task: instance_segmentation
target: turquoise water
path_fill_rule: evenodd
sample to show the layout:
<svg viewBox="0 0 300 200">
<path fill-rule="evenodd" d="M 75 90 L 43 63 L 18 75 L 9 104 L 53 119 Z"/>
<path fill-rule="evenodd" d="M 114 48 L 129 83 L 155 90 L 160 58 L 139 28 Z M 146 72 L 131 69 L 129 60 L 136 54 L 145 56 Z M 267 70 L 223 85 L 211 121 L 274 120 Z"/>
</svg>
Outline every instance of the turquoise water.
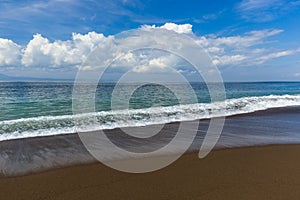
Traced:
<svg viewBox="0 0 300 200">
<path fill-rule="evenodd" d="M 111 83 L 99 84 L 96 93 L 96 112 L 92 115 L 96 115 L 100 128 L 112 128 L 126 126 L 137 126 L 176 121 L 198 119 L 222 115 L 227 116 L 235 114 L 241 114 L 276 107 L 282 107 L 294 105 L 300 105 L 300 83 L 296 82 L 283 82 L 267 83 L 225 83 L 227 101 L 217 103 L 211 103 L 209 94 L 206 85 L 202 83 L 192 83 L 191 85 L 197 96 L 197 102 L 186 102 L 187 105 L 179 106 L 179 101 L 170 89 L 159 85 L 145 85 L 139 88 L 131 95 L 128 109 L 120 104 L 117 111 L 111 112 L 111 97 L 115 84 Z M 73 83 L 60 82 L 0 82 L 0 140 L 58 134 L 75 132 L 74 118 L 79 118 L 86 126 L 86 131 L 98 129 L 90 122 L 90 116 L 73 116 L 72 107 L 72 99 Z M 135 85 L 129 84 L 123 84 L 122 89 L 125 95 L 130 95 L 129 90 Z M 179 91 L 185 92 L 185 86 L 181 84 L 173 84 L 173 88 Z"/>
</svg>

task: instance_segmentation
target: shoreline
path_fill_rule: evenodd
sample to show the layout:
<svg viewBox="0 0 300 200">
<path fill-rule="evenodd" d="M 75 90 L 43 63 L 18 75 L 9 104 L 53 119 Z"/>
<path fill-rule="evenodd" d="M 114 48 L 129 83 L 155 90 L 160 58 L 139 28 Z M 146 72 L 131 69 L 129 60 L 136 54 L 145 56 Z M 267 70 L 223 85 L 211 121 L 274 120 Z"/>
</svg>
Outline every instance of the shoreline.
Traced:
<svg viewBox="0 0 300 200">
<path fill-rule="evenodd" d="M 288 112 L 291 110 L 295 109 L 296 112 L 300 114 L 300 105 L 290 105 L 292 106 L 277 107 L 264 109 L 262 110 L 252 111 L 245 113 L 239 113 L 226 116 L 227 115 L 214 117 L 209 118 L 205 118 L 189 120 L 175 121 L 158 124 L 154 124 L 144 125 L 147 126 L 153 126 L 165 124 L 177 124 L 183 122 L 192 122 L 199 121 L 203 122 L 208 121 L 214 118 L 225 118 L 225 119 L 245 116 L 258 115 L 264 115 L 267 111 L 268 115 L 269 113 L 276 114 L 284 112 Z M 62 133 L 50 135 L 33 136 L 16 138 L 10 139 L 0 140 L 0 142 L 23 140 L 35 138 L 43 138 L 60 136 L 64 136 L 78 134 L 77 132 L 71 132 L 69 133 Z M 122 127 L 118 127 L 106 129 L 101 129 L 101 131 L 110 131 L 123 128 L 128 128 L 145 127 L 143 126 L 126 126 Z M 81 133 L 95 132 L 98 130 L 94 130 L 92 131 L 85 131 Z M 20 119 L 15 119 L 18 120 Z"/>
<path fill-rule="evenodd" d="M 131 174 L 117 171 L 109 168 L 100 163 L 85 164 L 73 166 L 27 175 L 15 177 L 0 177 L 0 184 L 1 192 L 0 199 L 98 199 L 200 199 L 298 199 L 300 192 L 297 188 L 300 183 L 300 162 L 298 159 L 298 153 L 300 150 L 300 145 L 270 145 L 272 146 L 254 147 L 246 147 L 230 149 L 214 150 L 205 159 L 199 159 L 196 153 L 189 153 L 184 155 L 174 163 L 163 169 L 153 172 L 141 174 Z"/>
<path fill-rule="evenodd" d="M 195 151 L 197 150 L 192 151 L 188 151 L 186 152 L 175 161 L 176 163 L 182 157 L 187 156 L 191 156 L 195 157 L 200 160 L 202 160 L 206 158 L 209 154 L 221 151 L 226 151 L 239 150 L 256 149 L 258 150 L 266 148 L 280 148 L 284 146 L 299 146 L 300 149 L 300 143 L 291 143 L 289 144 L 272 144 L 260 145 L 248 146 L 232 147 L 214 148 L 207 156 L 203 158 L 199 158 L 198 155 L 199 152 Z M 52 168 L 44 170 L 32 172 L 27 173 L 18 175 L 12 175 L 6 176 L 2 174 L 0 174 L 0 179 L 23 177 L 41 174 L 50 172 L 54 171 L 67 169 L 75 167 L 75 168 L 84 166 L 88 166 L 101 165 L 104 167 L 111 168 L 95 159 L 89 162 L 81 163 L 80 163 Z M 153 171 L 154 172 L 144 172 L 147 173 L 154 173 L 155 171 L 159 171 L 172 165 L 174 163 L 171 163 L 171 164 L 161 169 Z M 142 173 L 134 173 L 118 171 L 121 173 L 132 174 L 144 174 Z M 159 157 L 167 157 L 170 155 L 162 155 Z M 112 170 L 117 171 L 119 170 L 112 169 Z M 123 159 L 121 160 L 115 160 L 118 161 L 122 161 Z"/>
<path fill-rule="evenodd" d="M 0 148 L 0 173 L 2 177 L 14 176 L 21 176 L 25 174 L 39 173 L 43 171 L 48 171 L 54 169 L 80 165 L 83 164 L 97 162 L 89 153 L 81 141 L 77 134 L 60 135 L 36 137 L 2 141 Z M 240 148 L 259 147 L 282 144 L 300 144 L 300 136 L 298 136 L 300 128 L 300 124 L 297 120 L 300 115 L 300 106 L 295 107 L 288 107 L 264 110 L 246 114 L 227 117 L 223 131 L 219 140 L 214 150 L 235 149 Z M 157 146 L 157 141 L 166 142 L 173 138 L 173 133 L 177 131 L 178 126 L 178 122 L 174 122 L 165 125 L 160 136 L 147 143 L 130 139 L 124 141 L 124 137 L 120 136 L 120 129 L 107 130 L 107 133 L 113 135 L 113 139 L 121 144 L 124 142 L 129 150 L 133 150 L 137 147 L 151 148 Z M 209 120 L 199 120 L 198 133 L 190 147 L 186 152 L 186 154 L 198 152 L 209 124 Z M 109 155 L 111 159 L 131 159 L 129 158 L 119 158 L 112 148 Z"/>
<path fill-rule="evenodd" d="M 276 109 L 292 107 L 300 107 L 299 103 L 300 95 L 274 95 L 258 96 L 234 98 L 230 98 L 223 102 L 218 102 L 199 104 L 190 104 L 147 108 L 146 110 L 142 109 L 129 109 L 133 118 L 128 118 L 127 110 L 122 110 L 94 112 L 90 113 L 73 114 L 68 112 L 60 115 L 47 115 L 29 116 L 25 118 L 2 118 L 3 121 L 0 122 L 1 141 L 34 137 L 60 135 L 74 133 L 79 129 L 83 132 L 91 132 L 99 130 L 113 130 L 119 128 L 133 128 L 147 126 L 184 122 L 190 122 L 200 120 L 209 120 L 215 118 L 222 118 L 254 113 L 271 109 Z M 100 124 L 90 123 L 90 120 L 94 121 L 94 116 Z M 80 120 L 79 127 L 76 125 L 77 119 Z M 149 118 L 148 115 L 153 116 Z M 50 108 L 55 110 L 55 108 Z"/>
</svg>

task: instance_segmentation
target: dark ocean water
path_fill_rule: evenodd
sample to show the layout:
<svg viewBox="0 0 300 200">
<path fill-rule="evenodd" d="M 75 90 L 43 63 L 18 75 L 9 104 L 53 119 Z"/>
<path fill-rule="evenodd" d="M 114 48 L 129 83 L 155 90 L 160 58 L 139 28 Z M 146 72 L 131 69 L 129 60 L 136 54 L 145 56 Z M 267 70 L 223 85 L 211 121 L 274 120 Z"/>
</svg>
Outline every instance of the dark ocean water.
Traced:
<svg viewBox="0 0 300 200">
<path fill-rule="evenodd" d="M 123 96 L 130 96 L 129 105 L 122 105 L 122 98 L 116 109 L 112 109 L 111 99 L 115 84 L 111 83 L 99 84 L 95 96 L 95 112 L 92 113 L 88 112 L 84 115 L 73 115 L 72 108 L 72 101 L 73 83 L 57 82 L 0 82 L 0 140 L 7 140 L 11 139 L 71 133 L 76 132 L 76 126 L 74 121 L 79 119 L 82 123 L 85 131 L 93 131 L 99 129 L 110 129 L 118 127 L 139 126 L 170 122 L 208 118 L 219 116 L 228 116 L 247 113 L 272 108 L 300 105 L 300 83 L 294 82 L 256 83 L 225 83 L 227 101 L 217 102 L 211 102 L 209 93 L 205 84 L 201 83 L 192 83 L 191 85 L 197 97 L 197 102 L 186 102 L 185 105 L 179 105 L 179 101 L 172 91 L 166 87 L 159 85 L 150 84 L 137 88 L 131 96 L 130 92 L 134 84 L 125 84 L 121 86 Z M 172 87 L 179 91 L 185 92 L 186 88 L 183 84 L 173 84 Z M 97 122 L 97 126 L 91 118 L 96 116 Z M 83 86 L 88 88 L 88 83 Z"/>
</svg>

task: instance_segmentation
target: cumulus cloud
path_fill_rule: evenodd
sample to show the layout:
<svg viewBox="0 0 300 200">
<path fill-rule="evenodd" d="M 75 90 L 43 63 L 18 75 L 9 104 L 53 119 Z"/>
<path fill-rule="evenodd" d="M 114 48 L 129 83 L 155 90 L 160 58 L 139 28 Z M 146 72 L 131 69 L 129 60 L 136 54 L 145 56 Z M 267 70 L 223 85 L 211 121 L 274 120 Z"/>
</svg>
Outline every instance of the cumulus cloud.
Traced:
<svg viewBox="0 0 300 200">
<path fill-rule="evenodd" d="M 174 31 L 181 34 L 191 34 L 192 32 L 192 25 L 190 24 L 183 24 L 179 25 L 174 23 L 165 23 L 164 25 L 160 26 L 156 27 L 158 26 L 152 25 L 153 26 L 146 25 L 141 28 L 146 29 L 151 29 L 155 28 L 166 29 L 172 31 Z"/>
<path fill-rule="evenodd" d="M 21 64 L 27 67 L 50 67 L 54 68 L 58 67 L 75 66 L 80 67 L 80 64 L 85 61 L 90 52 L 95 48 L 100 45 L 102 45 L 103 51 L 107 51 L 114 52 L 113 40 L 113 36 L 109 36 L 107 37 L 102 34 L 97 33 L 93 32 L 90 32 L 84 35 L 82 34 L 73 33 L 71 40 L 62 41 L 58 40 L 53 42 L 51 42 L 46 38 L 39 34 L 34 35 L 33 38 L 22 51 L 23 53 L 21 60 Z M 144 26 L 140 29 L 151 29 L 155 28 L 171 30 L 180 33 L 192 33 L 192 25 L 188 24 L 179 25 L 171 23 L 167 23 L 161 27 L 149 26 Z M 92 67 L 88 66 L 84 66 L 84 69 L 92 69 Z M 126 62 L 129 62 L 128 57 Z"/>
<path fill-rule="evenodd" d="M 0 38 L 0 67 L 3 66 L 11 66 L 18 65 L 21 54 L 21 47 L 12 41 L 7 39 Z"/>
<path fill-rule="evenodd" d="M 192 33 L 192 25 L 190 24 L 185 24 L 179 25 L 172 23 L 167 23 L 165 24 L 159 28 L 163 28 L 168 30 L 172 30 L 178 33 L 184 33 L 189 34 L 187 33 Z"/>
<path fill-rule="evenodd" d="M 183 61 L 180 57 L 164 51 L 150 49 L 152 50 L 142 50 L 133 52 L 129 52 L 124 54 L 121 53 L 118 57 L 110 66 L 114 68 L 118 68 L 118 70 L 127 69 L 132 69 L 132 71 L 137 73 L 152 72 L 170 72 L 170 71 L 173 67 L 173 70 L 177 68 L 177 65 L 181 64 Z"/>
<path fill-rule="evenodd" d="M 59 40 L 51 41 L 39 34 L 35 34 L 26 46 L 21 46 L 8 39 L 0 39 L 0 66 L 16 66 L 52 68 L 75 67 L 87 70 L 94 69 L 93 65 L 80 66 L 96 47 L 101 51 L 119 58 L 117 62 L 113 63 L 111 67 L 121 67 L 136 66 L 134 70 L 141 73 L 156 70 L 164 71 L 167 67 L 178 66 L 179 60 L 174 56 L 167 55 L 163 52 L 157 52 L 155 56 L 151 58 L 147 57 L 147 54 L 134 54 L 131 52 L 125 54 L 116 51 L 116 45 L 122 45 L 122 42 L 128 44 L 141 42 L 125 36 L 122 40 L 118 40 L 118 44 L 114 36 L 104 36 L 102 33 L 90 32 L 86 34 L 73 33 L 71 39 L 63 41 Z M 289 49 L 277 50 L 274 48 L 267 48 L 267 44 L 264 48 L 260 46 L 269 43 L 271 37 L 284 32 L 280 29 L 268 29 L 264 30 L 255 30 L 239 35 L 224 37 L 214 35 L 202 36 L 194 36 L 195 41 L 200 45 L 211 55 L 214 64 L 221 66 L 234 65 L 240 66 L 261 64 L 273 59 L 291 55 L 299 52 L 299 49 Z M 193 34 L 191 24 L 181 24 L 167 23 L 161 26 L 149 25 L 142 26 L 139 30 L 164 29 L 174 31 L 181 34 Z M 162 31 L 159 36 L 161 40 L 168 40 L 169 36 L 167 31 Z M 113 60 L 107 60 L 105 56 L 98 59 L 105 60 L 104 64 L 110 64 Z M 182 44 L 177 44 L 175 40 L 168 45 L 177 45 L 179 49 Z M 154 42 L 149 40 L 149 43 Z"/>
<path fill-rule="evenodd" d="M 53 67 L 57 67 L 71 65 L 79 65 L 85 60 L 87 55 L 106 38 L 103 34 L 98 34 L 94 32 L 90 32 L 85 35 L 73 33 L 72 36 L 72 40 L 62 41 L 57 41 L 51 42 L 39 34 L 34 35 L 33 39 L 27 45 L 23 52 L 22 63 L 25 66 L 41 66 L 46 67 L 48 66 Z"/>
<path fill-rule="evenodd" d="M 138 67 L 133 68 L 133 71 L 136 72 L 140 73 L 141 72 L 161 71 L 166 71 L 170 72 L 170 68 L 171 69 L 177 65 L 180 61 L 179 58 L 171 54 L 169 55 L 159 56 L 155 58 L 149 59 L 143 59 L 143 61 L 138 61 L 143 64 L 136 66 Z"/>
</svg>

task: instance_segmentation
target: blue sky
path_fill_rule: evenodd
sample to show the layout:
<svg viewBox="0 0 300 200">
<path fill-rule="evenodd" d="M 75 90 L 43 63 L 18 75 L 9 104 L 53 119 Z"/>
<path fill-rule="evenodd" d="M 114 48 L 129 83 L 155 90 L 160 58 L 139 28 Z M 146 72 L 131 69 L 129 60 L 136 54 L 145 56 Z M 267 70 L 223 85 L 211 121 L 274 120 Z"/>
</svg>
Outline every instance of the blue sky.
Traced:
<svg viewBox="0 0 300 200">
<path fill-rule="evenodd" d="M 60 51 L 64 45 L 72 45 L 71 50 L 77 50 L 83 53 L 87 53 L 87 47 L 94 45 L 112 35 L 131 29 L 139 28 L 144 25 L 154 25 L 158 27 L 163 26 L 167 23 L 173 23 L 177 26 L 187 24 L 192 25 L 192 31 L 186 31 L 190 34 L 194 35 L 199 44 L 208 50 L 220 70 L 224 80 L 229 81 L 246 81 L 293 80 L 300 81 L 300 28 L 299 24 L 300 16 L 300 0 L 221 0 L 209 1 L 193 0 L 187 1 L 165 0 L 116 0 L 88 0 L 16 1 L 0 0 L 0 73 L 19 76 L 23 75 L 37 77 L 71 78 L 75 76 L 77 70 L 76 66 L 81 60 L 72 57 L 68 61 L 56 56 L 55 51 Z"/>
</svg>

